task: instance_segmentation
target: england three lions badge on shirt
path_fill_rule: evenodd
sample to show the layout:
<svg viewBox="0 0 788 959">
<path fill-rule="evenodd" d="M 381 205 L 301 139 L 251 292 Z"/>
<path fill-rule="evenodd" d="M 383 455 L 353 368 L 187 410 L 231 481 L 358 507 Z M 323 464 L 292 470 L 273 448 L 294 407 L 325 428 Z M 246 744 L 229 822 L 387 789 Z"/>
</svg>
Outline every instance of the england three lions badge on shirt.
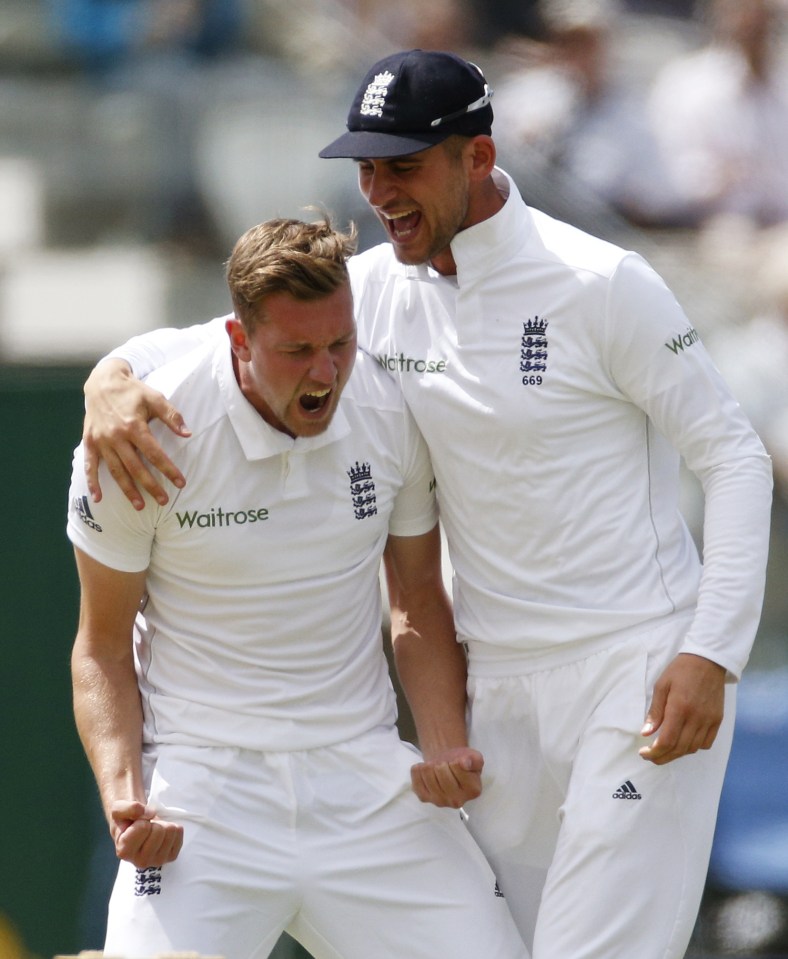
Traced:
<svg viewBox="0 0 788 959">
<path fill-rule="evenodd" d="M 361 520 L 373 515 L 377 514 L 377 506 L 375 484 L 370 463 L 366 461 L 360 464 L 358 459 L 352 467 L 346 471 L 350 481 L 350 492 L 355 518 Z"/>
<path fill-rule="evenodd" d="M 523 375 L 521 383 L 525 386 L 542 386 L 543 376 L 547 369 L 548 355 L 547 319 L 537 315 L 523 322 L 523 331 L 521 339 L 520 362 L 520 371 Z"/>
</svg>

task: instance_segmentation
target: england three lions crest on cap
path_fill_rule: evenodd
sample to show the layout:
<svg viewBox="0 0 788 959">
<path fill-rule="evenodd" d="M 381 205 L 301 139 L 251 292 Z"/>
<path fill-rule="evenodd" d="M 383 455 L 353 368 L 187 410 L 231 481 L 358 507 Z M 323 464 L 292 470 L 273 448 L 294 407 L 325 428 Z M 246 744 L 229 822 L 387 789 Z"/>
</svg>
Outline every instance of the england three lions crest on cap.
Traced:
<svg viewBox="0 0 788 959">
<path fill-rule="evenodd" d="M 395 76 L 391 72 L 387 71 L 376 75 L 371 83 L 367 86 L 360 105 L 360 113 L 365 116 L 382 116 L 382 111 L 389 88 Z"/>
<path fill-rule="evenodd" d="M 323 158 L 389 158 L 420 152 L 442 142 L 453 135 L 472 137 L 491 134 L 493 115 L 491 104 L 492 91 L 478 66 L 450 52 L 414 49 L 391 54 L 374 64 L 365 74 L 354 96 L 347 116 L 346 131 L 319 152 Z"/>
</svg>

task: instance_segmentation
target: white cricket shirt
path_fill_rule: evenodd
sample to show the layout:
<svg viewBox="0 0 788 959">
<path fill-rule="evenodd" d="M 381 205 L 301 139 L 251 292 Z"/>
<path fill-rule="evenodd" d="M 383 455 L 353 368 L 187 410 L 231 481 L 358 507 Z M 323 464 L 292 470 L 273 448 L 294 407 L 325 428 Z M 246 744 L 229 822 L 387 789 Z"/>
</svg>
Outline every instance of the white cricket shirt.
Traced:
<svg viewBox="0 0 788 959">
<path fill-rule="evenodd" d="M 432 471 L 426 449 L 394 381 L 361 352 L 329 428 L 318 436 L 294 439 L 270 427 L 244 398 L 233 374 L 229 342 L 217 321 L 212 341 L 156 371 L 147 381 L 167 395 L 182 412 L 194 435 L 179 439 L 158 422 L 151 424 L 158 441 L 188 479 L 183 491 L 168 485 L 170 501 L 164 508 L 147 496 L 144 511 L 135 511 L 105 471 L 100 504 L 90 502 L 84 478 L 81 447 L 76 453 L 69 501 L 68 534 L 73 543 L 101 563 L 120 571 L 148 570 L 146 602 L 138 623 L 135 652 L 144 713 L 144 741 L 280 750 L 308 749 L 345 740 L 396 719 L 396 704 L 382 647 L 379 563 L 388 533 L 406 536 L 426 533 L 437 522 Z"/>
<path fill-rule="evenodd" d="M 510 657 L 522 668 L 530 657 L 538 664 L 571 660 L 673 614 L 696 610 L 682 650 L 709 657 L 738 678 L 747 661 L 760 617 L 770 525 L 771 462 L 756 434 L 714 366 L 697 333 L 663 280 L 639 257 L 525 206 L 511 178 L 497 169 L 496 180 L 508 199 L 498 214 L 459 233 L 451 243 L 458 276 L 442 277 L 429 267 L 400 265 L 387 242 L 349 260 L 360 343 L 397 379 L 430 450 L 454 575 L 455 617 L 460 637 L 471 645 L 471 667 L 486 658 L 490 669 L 510 670 Z M 138 376 L 213 334 L 211 325 L 143 334 L 111 354 L 128 360 Z M 679 456 L 701 481 L 705 497 L 703 567 L 679 509 Z"/>
<path fill-rule="evenodd" d="M 697 612 L 683 648 L 717 661 L 738 677 L 748 657 L 760 613 L 769 526 L 771 467 L 762 445 L 714 367 L 696 332 L 665 284 L 642 259 L 525 206 L 512 180 L 497 170 L 498 184 L 509 197 L 498 214 L 457 234 L 451 245 L 458 276 L 442 277 L 429 267 L 398 264 L 389 243 L 360 254 L 350 262 L 360 341 L 400 383 L 409 406 L 427 442 L 437 478 L 440 509 L 455 572 L 454 597 L 458 634 L 471 643 L 471 660 L 516 658 L 567 659 L 697 603 Z M 679 453 L 701 480 L 706 497 L 704 571 L 679 509 Z"/>
</svg>

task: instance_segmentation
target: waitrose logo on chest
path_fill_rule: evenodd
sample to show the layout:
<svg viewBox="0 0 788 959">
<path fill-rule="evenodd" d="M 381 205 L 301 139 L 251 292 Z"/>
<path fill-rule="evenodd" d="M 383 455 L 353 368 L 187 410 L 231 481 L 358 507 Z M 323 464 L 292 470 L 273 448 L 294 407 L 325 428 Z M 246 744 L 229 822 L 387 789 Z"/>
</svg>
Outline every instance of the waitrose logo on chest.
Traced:
<svg viewBox="0 0 788 959">
<path fill-rule="evenodd" d="M 391 355 L 378 354 L 376 358 L 379 363 L 386 371 L 404 373 L 410 372 L 421 373 L 441 373 L 445 372 L 447 364 L 445 359 L 431 360 L 406 356 L 402 353 Z"/>
<path fill-rule="evenodd" d="M 263 522 L 269 518 L 269 510 L 265 507 L 237 510 L 228 510 L 221 507 L 212 507 L 205 511 L 176 511 L 175 516 L 181 528 L 225 528 Z"/>
</svg>

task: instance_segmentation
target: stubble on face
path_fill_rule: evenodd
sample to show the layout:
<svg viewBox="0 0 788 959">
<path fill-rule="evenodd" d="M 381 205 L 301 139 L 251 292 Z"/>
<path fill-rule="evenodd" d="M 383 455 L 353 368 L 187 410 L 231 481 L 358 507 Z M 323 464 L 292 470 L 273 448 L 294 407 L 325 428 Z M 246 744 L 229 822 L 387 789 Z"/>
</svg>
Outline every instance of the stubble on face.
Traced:
<svg viewBox="0 0 788 959">
<path fill-rule="evenodd" d="M 470 205 L 470 191 L 462 160 L 461 145 L 446 142 L 417 154 L 391 160 L 374 160 L 360 161 L 359 177 L 362 192 L 387 232 L 397 259 L 408 266 L 430 263 L 441 273 L 454 273 L 454 265 L 449 246 L 457 233 L 467 225 Z M 375 178 L 385 181 L 386 187 L 379 192 Z"/>
</svg>

